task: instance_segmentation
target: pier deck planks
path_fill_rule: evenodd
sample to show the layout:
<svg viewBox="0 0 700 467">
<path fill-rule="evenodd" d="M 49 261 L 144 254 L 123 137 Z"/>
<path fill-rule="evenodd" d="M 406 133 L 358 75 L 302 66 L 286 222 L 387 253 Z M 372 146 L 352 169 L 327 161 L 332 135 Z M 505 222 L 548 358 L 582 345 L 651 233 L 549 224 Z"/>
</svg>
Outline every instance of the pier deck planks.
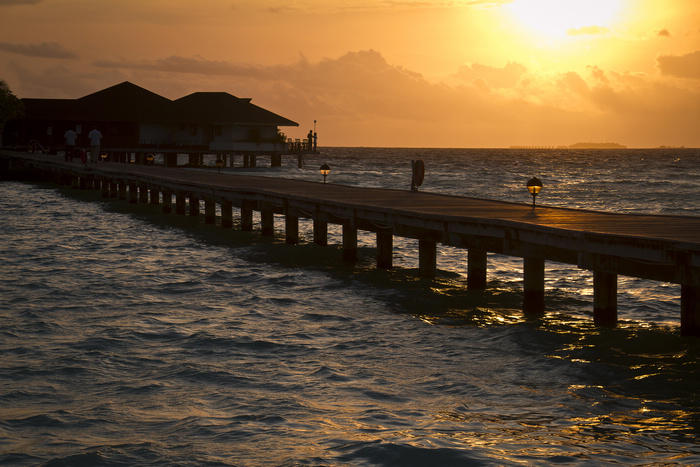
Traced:
<svg viewBox="0 0 700 467">
<path fill-rule="evenodd" d="M 312 182 L 269 177 L 224 173 L 220 174 L 213 170 L 189 170 L 178 168 L 112 163 L 98 163 L 88 166 L 88 171 L 113 176 L 133 175 L 173 181 L 202 188 L 263 192 L 306 199 L 313 202 L 357 208 L 373 208 L 393 212 L 401 212 L 431 218 L 448 220 L 480 219 L 532 225 L 578 232 L 591 232 L 654 239 L 661 239 L 700 246 L 700 217 L 635 214 L 621 214 L 554 207 L 539 204 L 533 209 L 529 203 L 522 204 L 432 193 L 423 191 L 397 190 L 344 186 L 331 183 Z M 64 162 L 56 156 L 20 153 L 10 153 L 24 159 L 55 163 L 82 169 L 82 164 Z"/>
</svg>

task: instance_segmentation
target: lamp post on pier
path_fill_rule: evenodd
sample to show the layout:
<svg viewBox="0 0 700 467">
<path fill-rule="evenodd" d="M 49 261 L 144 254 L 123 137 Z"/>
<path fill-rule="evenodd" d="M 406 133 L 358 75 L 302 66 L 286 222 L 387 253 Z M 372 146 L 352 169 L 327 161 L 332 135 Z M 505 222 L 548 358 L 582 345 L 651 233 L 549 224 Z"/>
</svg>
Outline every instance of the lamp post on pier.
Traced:
<svg viewBox="0 0 700 467">
<path fill-rule="evenodd" d="M 324 182 L 323 180 L 324 185 L 326 182 L 326 178 L 329 173 L 331 169 L 331 167 L 326 163 L 325 163 L 320 167 L 320 171 L 323 176 Z"/>
<path fill-rule="evenodd" d="M 534 177 L 527 182 L 527 188 L 531 195 L 533 199 L 532 206 L 535 207 L 535 199 L 538 194 L 541 190 L 543 186 L 541 181 L 536 177 Z"/>
</svg>

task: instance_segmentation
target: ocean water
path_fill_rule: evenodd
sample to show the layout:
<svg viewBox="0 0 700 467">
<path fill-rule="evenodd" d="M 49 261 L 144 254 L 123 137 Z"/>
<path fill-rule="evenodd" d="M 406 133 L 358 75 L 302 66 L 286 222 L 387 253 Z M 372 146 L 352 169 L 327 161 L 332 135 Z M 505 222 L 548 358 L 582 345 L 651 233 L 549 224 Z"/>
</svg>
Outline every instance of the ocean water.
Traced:
<svg viewBox="0 0 700 467">
<path fill-rule="evenodd" d="M 341 262 L 341 229 L 329 224 L 329 247 L 314 245 L 311 222 L 300 221 L 301 245 L 286 245 L 280 216 L 275 238 L 205 224 L 203 219 L 161 213 L 159 206 L 100 199 L 99 193 L 43 184 L 0 181 L 0 466 L 35 466 L 205 466 L 700 465 L 700 339 L 679 337 L 680 286 L 621 276 L 618 284 L 619 326 L 613 330 L 592 325 L 592 273 L 559 263 L 546 263 L 546 316 L 534 320 L 522 317 L 522 259 L 490 255 L 486 292 L 466 291 L 466 250 L 445 247 L 438 248 L 438 277 L 418 279 L 417 241 L 395 237 L 394 270 L 376 270 L 373 235 L 359 235 L 360 261 L 353 267 Z M 307 158 L 302 169 L 290 157 L 281 168 L 225 169 L 233 175 L 248 174 L 322 181 L 317 167 L 327 161 L 332 167 L 328 183 L 410 189 L 410 159 L 425 159 L 427 176 L 421 190 L 530 203 L 524 183 L 535 174 L 544 182 L 539 204 L 623 212 L 700 216 L 700 149 L 580 151 L 330 148 Z"/>
</svg>

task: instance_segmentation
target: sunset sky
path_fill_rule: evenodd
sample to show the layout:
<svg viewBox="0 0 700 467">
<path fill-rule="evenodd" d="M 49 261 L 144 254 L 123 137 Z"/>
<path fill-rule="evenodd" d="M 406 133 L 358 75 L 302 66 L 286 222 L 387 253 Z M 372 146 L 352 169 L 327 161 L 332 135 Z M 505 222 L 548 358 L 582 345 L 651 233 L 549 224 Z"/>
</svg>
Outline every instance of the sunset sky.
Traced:
<svg viewBox="0 0 700 467">
<path fill-rule="evenodd" d="M 579 142 L 616 142 L 632 147 L 682 146 L 700 148 L 700 1 L 694 0 L 166 0 L 0 0 L 0 76 L 18 97 L 77 98 L 127 80 L 173 100 L 196 91 L 222 91 L 252 99 L 253 103 L 300 123 L 300 128 L 282 128 L 291 137 L 303 138 L 316 120 L 320 146 L 480 147 L 506 147 L 512 145 L 567 145 Z"/>
</svg>

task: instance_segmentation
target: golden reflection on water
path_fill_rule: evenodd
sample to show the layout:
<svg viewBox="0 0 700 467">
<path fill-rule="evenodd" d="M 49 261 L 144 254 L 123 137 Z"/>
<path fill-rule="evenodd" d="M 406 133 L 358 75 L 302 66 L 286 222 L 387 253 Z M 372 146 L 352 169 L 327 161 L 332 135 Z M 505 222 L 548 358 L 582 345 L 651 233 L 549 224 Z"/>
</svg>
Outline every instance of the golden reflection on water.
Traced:
<svg viewBox="0 0 700 467">
<path fill-rule="evenodd" d="M 454 309 L 449 309 L 444 312 L 437 314 L 422 314 L 416 315 L 419 320 L 431 325 L 466 326 L 474 326 L 509 325 L 521 323 L 525 320 L 521 312 L 513 312 L 509 313 L 508 310 L 496 310 L 485 308 L 477 308 L 472 310 Z"/>
</svg>

